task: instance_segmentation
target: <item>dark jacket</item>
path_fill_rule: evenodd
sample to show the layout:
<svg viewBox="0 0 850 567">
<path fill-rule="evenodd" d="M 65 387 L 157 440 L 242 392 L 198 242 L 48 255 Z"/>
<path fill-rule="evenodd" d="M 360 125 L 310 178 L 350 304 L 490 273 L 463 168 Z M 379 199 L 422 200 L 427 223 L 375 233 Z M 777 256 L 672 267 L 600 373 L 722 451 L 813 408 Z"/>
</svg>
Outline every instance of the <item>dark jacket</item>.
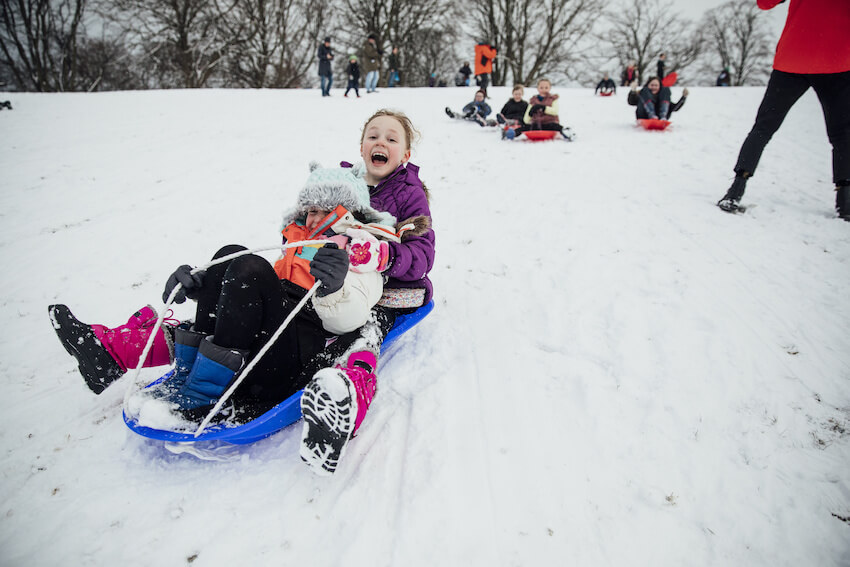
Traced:
<svg viewBox="0 0 850 567">
<path fill-rule="evenodd" d="M 523 99 L 518 102 L 516 102 L 512 97 L 503 107 L 501 111 L 502 116 L 507 119 L 513 119 L 522 121 L 529 103 Z"/>
<path fill-rule="evenodd" d="M 347 68 L 348 80 L 354 83 L 355 85 L 359 83 L 360 77 L 360 68 L 358 63 L 356 61 L 350 62 Z"/>
<path fill-rule="evenodd" d="M 628 105 L 637 106 L 636 113 L 637 119 L 657 118 L 662 119 L 669 119 L 673 112 L 680 110 L 685 103 L 686 97 L 682 96 L 675 104 L 671 104 L 671 90 L 667 87 L 661 87 L 654 96 L 646 85 L 638 92 L 630 91 L 627 99 Z"/>
<path fill-rule="evenodd" d="M 659 59 L 657 63 L 657 75 L 659 79 L 659 80 L 664 78 L 665 74 L 665 61 L 660 59 Z"/>
<path fill-rule="evenodd" d="M 381 66 L 381 62 L 380 58 L 383 53 L 383 51 L 378 48 L 377 45 L 367 40 L 362 47 L 362 60 L 363 64 L 362 67 L 363 72 L 367 73 L 374 71 L 379 71 Z"/>
<path fill-rule="evenodd" d="M 468 78 L 472 75 L 472 71 L 470 68 L 468 64 L 460 68 L 459 73 L 465 77 L 465 79 L 470 79 Z"/>
<path fill-rule="evenodd" d="M 390 53 L 388 57 L 388 71 L 397 71 L 400 66 L 400 62 L 398 54 L 394 53 Z"/>
<path fill-rule="evenodd" d="M 473 101 L 464 106 L 463 111 L 465 115 L 477 114 L 483 117 L 487 116 L 492 112 L 491 108 L 485 101 L 479 102 L 473 100 Z"/>
<path fill-rule="evenodd" d="M 716 86 L 730 86 L 730 74 L 724 69 L 718 76 L 716 82 Z"/>
<path fill-rule="evenodd" d="M 616 84 L 612 79 L 608 78 L 609 79 L 603 79 L 596 85 L 595 93 L 602 89 L 606 91 L 611 91 L 616 92 Z"/>
<path fill-rule="evenodd" d="M 319 46 L 317 55 L 319 62 L 319 76 L 332 76 L 331 61 L 333 58 L 333 53 L 332 48 L 323 43 Z M 330 58 L 327 56 L 330 55 Z"/>
</svg>

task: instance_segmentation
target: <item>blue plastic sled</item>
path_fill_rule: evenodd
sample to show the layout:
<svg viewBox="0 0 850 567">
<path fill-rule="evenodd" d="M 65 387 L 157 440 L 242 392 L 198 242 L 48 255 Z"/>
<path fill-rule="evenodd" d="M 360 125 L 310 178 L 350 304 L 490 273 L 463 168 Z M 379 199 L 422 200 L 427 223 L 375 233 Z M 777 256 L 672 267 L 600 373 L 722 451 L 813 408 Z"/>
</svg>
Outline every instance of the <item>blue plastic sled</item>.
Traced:
<svg viewBox="0 0 850 567">
<path fill-rule="evenodd" d="M 133 431 L 142 436 L 158 440 L 176 442 L 221 441 L 233 444 L 249 444 L 269 436 L 294 423 L 301 419 L 300 398 L 304 390 L 300 390 L 287 399 L 260 416 L 244 424 L 233 427 L 227 427 L 222 424 L 210 426 L 196 438 L 193 432 L 177 432 L 152 428 L 139 425 L 135 420 L 123 414 L 126 425 Z M 417 324 L 434 309 L 433 300 L 412 313 L 398 316 L 393 326 L 382 343 L 381 354 L 384 354 L 399 337 Z M 150 385 L 156 384 L 171 377 L 173 369 Z"/>
</svg>

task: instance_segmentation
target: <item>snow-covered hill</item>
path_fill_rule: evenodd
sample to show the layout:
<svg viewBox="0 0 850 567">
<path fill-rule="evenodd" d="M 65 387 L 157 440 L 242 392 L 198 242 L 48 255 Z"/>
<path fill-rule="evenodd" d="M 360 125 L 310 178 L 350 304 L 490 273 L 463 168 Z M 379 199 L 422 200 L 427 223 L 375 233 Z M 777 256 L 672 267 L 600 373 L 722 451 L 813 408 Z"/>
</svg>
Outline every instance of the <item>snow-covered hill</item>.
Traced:
<svg viewBox="0 0 850 567">
<path fill-rule="evenodd" d="M 850 224 L 834 218 L 829 146 L 815 94 L 804 95 L 769 146 L 743 202 L 758 205 L 740 217 L 724 214 L 713 205 L 729 185 L 736 153 L 754 118 L 762 89 L 694 89 L 670 132 L 637 131 L 624 95 L 595 99 L 589 90 L 561 90 L 562 117 L 579 135 L 577 142 L 502 142 L 496 131 L 446 118 L 443 106 L 458 108 L 473 98 L 471 89 L 383 90 L 360 99 L 320 98 L 318 91 L 176 91 L 63 95 L 7 94 L 15 110 L 0 112 L 0 273 L 2 332 L 0 336 L 0 468 L 0 563 L 7 565 L 365 565 L 408 566 L 670 565 L 850 565 Z M 412 160 L 429 186 L 437 235 L 436 310 L 403 340 L 404 348 L 380 367 L 380 394 L 335 478 L 315 478 L 298 459 L 299 426 L 244 449 L 232 461 L 213 463 L 171 454 L 129 432 L 120 418 L 124 381 L 95 397 L 86 387 L 49 325 L 46 305 L 62 301 L 83 321 L 118 325 L 145 302 L 157 305 L 165 278 L 180 263 L 202 264 L 222 244 L 236 242 L 256 247 L 277 243 L 280 212 L 291 204 L 313 159 L 326 165 L 357 158 L 361 123 L 382 105 L 406 110 L 422 132 Z M 500 109 L 509 90 L 495 88 L 490 102 Z"/>
</svg>

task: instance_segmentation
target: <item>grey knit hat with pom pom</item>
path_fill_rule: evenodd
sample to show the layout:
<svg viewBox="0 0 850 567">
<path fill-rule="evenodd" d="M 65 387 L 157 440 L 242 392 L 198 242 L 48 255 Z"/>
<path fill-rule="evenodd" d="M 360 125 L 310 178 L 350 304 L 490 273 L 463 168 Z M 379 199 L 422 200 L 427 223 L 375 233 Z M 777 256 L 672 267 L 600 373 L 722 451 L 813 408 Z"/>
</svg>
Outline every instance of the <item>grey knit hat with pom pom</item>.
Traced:
<svg viewBox="0 0 850 567">
<path fill-rule="evenodd" d="M 309 176 L 298 196 L 295 208 L 288 211 L 284 214 L 283 222 L 284 226 L 295 220 L 305 217 L 310 207 L 319 207 L 326 210 L 331 210 L 340 205 L 364 218 L 368 222 L 374 222 L 394 227 L 396 220 L 391 214 L 378 211 L 371 207 L 369 191 L 363 176 L 364 169 L 361 164 L 350 168 L 335 167 L 331 168 L 323 168 L 316 162 L 311 162 Z"/>
</svg>

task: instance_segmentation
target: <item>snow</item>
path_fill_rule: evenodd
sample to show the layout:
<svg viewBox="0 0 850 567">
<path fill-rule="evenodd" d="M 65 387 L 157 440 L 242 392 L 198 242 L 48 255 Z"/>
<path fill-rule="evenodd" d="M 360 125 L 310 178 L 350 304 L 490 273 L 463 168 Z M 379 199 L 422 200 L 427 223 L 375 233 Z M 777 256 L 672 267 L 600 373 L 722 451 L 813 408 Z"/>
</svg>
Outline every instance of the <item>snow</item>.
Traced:
<svg viewBox="0 0 850 567">
<path fill-rule="evenodd" d="M 0 337 L 0 445 L 3 455 L 0 489 L 0 556 L 7 565 L 506 565 L 850 565 L 850 514 L 850 224 L 834 218 L 830 151 L 817 98 L 810 91 L 798 102 L 770 144 L 744 198 L 746 215 L 727 215 L 714 206 L 731 181 L 731 169 L 764 90 L 695 88 L 668 132 L 639 131 L 624 95 L 593 97 L 590 90 L 559 88 L 563 121 L 579 134 L 576 142 L 503 142 L 496 131 L 449 119 L 442 112 L 472 100 L 473 89 L 386 89 L 359 99 L 320 98 L 318 90 L 217 90 L 68 94 L 6 94 L 15 110 L 0 112 L 0 247 L 3 333 Z M 401 348 L 380 364 L 378 397 L 334 478 L 314 477 L 299 459 L 300 424 L 212 463 L 169 451 L 128 431 L 120 418 L 126 379 L 94 396 L 55 336 L 46 311 L 49 303 L 66 303 L 82 321 L 118 325 L 146 302 L 158 307 L 165 279 L 180 263 L 203 264 L 222 244 L 276 245 L 281 212 L 291 206 L 314 158 L 326 165 L 357 158 L 360 126 L 373 111 L 384 106 L 405 109 L 423 134 L 412 158 L 430 188 L 437 244 L 435 312 L 400 340 Z M 508 88 L 493 88 L 491 103 L 497 110 L 509 98 Z M 178 318 L 192 314 L 189 302 L 176 308 Z M 148 380 L 162 369 L 145 369 Z"/>
</svg>

